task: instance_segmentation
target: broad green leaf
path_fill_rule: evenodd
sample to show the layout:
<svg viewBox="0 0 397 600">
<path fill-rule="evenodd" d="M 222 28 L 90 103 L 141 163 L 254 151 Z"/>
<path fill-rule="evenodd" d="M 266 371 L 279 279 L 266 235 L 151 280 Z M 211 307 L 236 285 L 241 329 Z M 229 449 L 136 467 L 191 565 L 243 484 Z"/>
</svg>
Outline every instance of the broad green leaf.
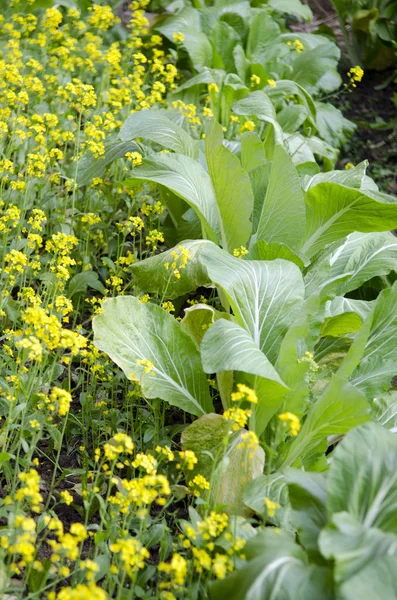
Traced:
<svg viewBox="0 0 397 600">
<path fill-rule="evenodd" d="M 367 423 L 350 432 L 337 447 L 334 452 L 328 476 L 328 492 L 327 507 L 329 515 L 341 512 L 348 512 L 367 528 L 377 528 L 385 532 L 397 534 L 397 437 L 377 423 Z"/>
<path fill-rule="evenodd" d="M 347 334 L 356 333 L 360 330 L 363 322 L 362 318 L 354 312 L 343 312 L 345 313 L 331 317 L 325 319 L 321 329 L 321 336 L 341 337 Z"/>
<path fill-rule="evenodd" d="M 319 553 L 318 543 L 318 539 L 320 532 L 327 522 L 326 500 L 327 496 L 325 476 L 321 473 L 309 472 L 293 469 L 287 469 L 285 473 L 285 479 L 288 486 L 288 496 L 292 508 L 291 521 L 297 529 L 300 541 L 307 551 Z"/>
<path fill-rule="evenodd" d="M 328 317 L 336 316 L 345 312 L 353 312 L 359 315 L 362 319 L 364 321 L 372 309 L 373 305 L 375 301 L 365 301 L 348 298 L 337 296 L 331 301 L 327 303 L 326 309 L 325 316 Z"/>
<path fill-rule="evenodd" d="M 250 261 L 238 259 L 213 246 L 204 250 L 201 256 L 201 260 L 206 269 L 211 280 L 225 291 L 238 323 L 250 334 L 257 347 L 264 353 L 272 364 L 276 361 L 280 344 L 288 328 L 292 323 L 301 306 L 304 293 L 302 276 L 298 267 L 292 263 L 279 259 L 271 261 Z"/>
<path fill-rule="evenodd" d="M 105 145 L 105 154 L 99 158 L 94 157 L 94 155 L 90 153 L 85 154 L 79 161 L 77 175 L 77 182 L 79 186 L 83 186 L 89 184 L 93 178 L 102 177 L 104 174 L 108 165 L 120 158 L 124 157 L 127 152 L 137 151 L 141 151 L 140 147 L 136 142 L 130 141 L 121 141 L 113 138 L 108 140 Z"/>
<path fill-rule="evenodd" d="M 79 293 L 85 293 L 89 287 L 101 293 L 105 292 L 105 286 L 100 282 L 98 274 L 94 271 L 90 270 L 88 271 L 84 271 L 75 275 L 69 282 L 68 287 L 68 295 L 71 299 L 75 295 Z"/>
<path fill-rule="evenodd" d="M 374 398 L 371 407 L 371 413 L 374 420 L 379 423 L 385 428 L 390 429 L 395 433 L 397 426 L 397 391 L 393 391 L 384 394 L 380 397 Z"/>
<path fill-rule="evenodd" d="M 307 117 L 307 113 L 306 109 L 303 105 L 295 104 L 290 104 L 281 110 L 277 115 L 277 119 L 283 131 L 291 134 L 296 132 L 302 126 L 305 121 Z"/>
<path fill-rule="evenodd" d="M 273 126 L 277 143 L 282 144 L 283 134 L 282 130 L 277 121 L 274 107 L 269 97 L 262 90 L 258 90 L 251 93 L 241 100 L 238 101 L 233 104 L 232 109 L 236 114 L 246 116 L 254 116 L 260 120 L 269 123 Z"/>
<path fill-rule="evenodd" d="M 299 0 L 268 0 L 267 4 L 277 11 L 289 14 L 294 14 L 300 16 L 306 20 L 306 21 L 310 21 L 312 18 L 312 12 L 309 6 L 303 3 Z"/>
<path fill-rule="evenodd" d="M 214 191 L 218 209 L 222 243 L 223 247 L 231 253 L 235 249 L 246 245 L 252 230 L 252 223 L 250 219 L 253 208 L 253 196 L 249 177 L 242 167 L 237 157 L 223 145 L 222 127 L 212 119 L 206 131 L 205 145 L 207 164 Z"/>
<path fill-rule="evenodd" d="M 352 577 L 343 584 L 340 589 L 340 596 L 341 600 L 357 600 L 357 598 L 365 598 L 365 600 L 376 600 L 397 597 L 397 581 L 396 556 L 383 556 L 373 559 L 365 569 L 361 570 L 357 575 Z"/>
<path fill-rule="evenodd" d="M 214 52 L 213 60 L 213 64 L 207 66 L 214 66 L 217 68 L 225 69 L 227 73 L 235 72 L 235 66 L 233 56 L 233 50 L 240 41 L 240 37 L 235 30 L 223 21 L 218 21 L 211 31 L 211 40 Z"/>
<path fill-rule="evenodd" d="M 263 473 L 265 458 L 264 452 L 259 446 L 253 451 L 244 441 L 243 434 L 247 432 L 242 429 L 237 432 L 231 432 L 232 423 L 217 414 L 209 414 L 198 419 L 185 429 L 181 437 L 182 449 L 187 450 L 193 450 L 198 458 L 198 463 L 194 470 L 186 475 L 191 478 L 198 473 L 204 475 L 212 483 L 209 498 L 212 507 L 225 505 L 228 514 L 249 516 L 249 512 L 243 503 L 242 496 L 245 485 Z"/>
<path fill-rule="evenodd" d="M 202 340 L 207 330 L 219 319 L 224 319 L 231 318 L 230 314 L 216 310 L 211 305 L 200 303 L 194 305 L 189 308 L 185 309 L 185 315 L 181 322 L 182 327 L 189 333 L 195 342 L 197 348 L 200 348 Z"/>
<path fill-rule="evenodd" d="M 273 46 L 280 38 L 280 29 L 275 19 L 265 10 L 259 10 L 251 21 L 246 48 L 246 52 L 252 63 L 261 63 L 265 61 L 269 46 Z"/>
<path fill-rule="evenodd" d="M 390 533 L 386 533 L 373 527 L 366 527 L 350 514 L 346 512 L 333 514 L 331 522 L 320 534 L 319 543 L 323 556 L 334 561 L 334 578 L 339 584 L 360 572 L 368 566 L 379 556 L 384 557 L 393 555 L 397 561 L 397 535 Z"/>
<path fill-rule="evenodd" d="M 397 204 L 392 197 L 386 196 L 379 198 L 375 198 L 374 193 L 351 189 L 339 184 L 331 183 L 320 183 L 306 192 L 307 215 L 307 225 L 305 238 L 300 251 L 310 257 L 324 248 L 324 246 L 355 231 L 367 232 L 391 230 L 397 225 Z"/>
<path fill-rule="evenodd" d="M 252 338 L 249 332 L 236 323 L 221 318 L 207 330 L 201 345 L 201 352 L 204 371 L 208 373 L 216 373 L 226 371 L 239 371 L 257 376 L 253 384 L 258 396 L 258 405 L 252 406 L 253 414 L 250 420 L 250 427 L 260 436 L 270 419 L 280 406 L 288 388 L 283 382 L 275 369 Z"/>
<path fill-rule="evenodd" d="M 268 243 L 263 240 L 260 240 L 251 247 L 247 258 L 254 260 L 273 260 L 279 258 L 295 263 L 302 271 L 307 264 L 307 260 L 303 257 L 300 256 L 291 250 L 285 243 L 275 242 Z"/>
<path fill-rule="evenodd" d="M 366 172 L 368 165 L 368 161 L 363 161 L 353 168 L 346 170 L 335 170 L 316 174 L 312 176 L 305 176 L 303 179 L 303 187 L 305 191 L 314 186 L 320 183 L 329 182 L 338 183 L 338 184 L 353 188 L 362 189 L 365 184 Z"/>
<path fill-rule="evenodd" d="M 266 164 L 266 155 L 264 146 L 259 136 L 256 132 L 245 132 L 241 137 L 241 163 L 244 170 L 249 173 L 251 171 Z"/>
<path fill-rule="evenodd" d="M 290 510 L 288 496 L 288 487 L 284 475 L 278 472 L 270 475 L 261 475 L 245 487 L 243 495 L 243 499 L 245 504 L 258 515 L 275 525 L 279 526 L 283 526 L 287 529 L 292 529 L 289 522 Z M 273 516 L 269 516 L 264 500 L 266 497 L 280 505 Z"/>
<path fill-rule="evenodd" d="M 320 450 L 326 449 L 328 436 L 345 434 L 354 427 L 369 420 L 368 411 L 369 407 L 362 393 L 357 388 L 334 375 L 331 381 L 309 412 L 299 434 L 292 444 L 282 464 L 286 466 L 293 465 L 297 459 L 303 460 L 313 455 Z"/>
<path fill-rule="evenodd" d="M 94 342 L 97 348 L 103 351 L 122 368 L 127 377 L 139 381 L 144 395 L 149 398 L 160 398 L 193 414 L 199 416 L 212 410 L 212 403 L 205 374 L 202 370 L 200 356 L 192 340 L 177 320 L 160 307 L 150 303 L 142 303 L 135 296 L 122 296 L 104 301 L 103 312 L 93 318 Z M 143 360 L 153 364 L 152 369 L 137 362 Z"/>
<path fill-rule="evenodd" d="M 275 88 L 268 90 L 268 95 L 273 102 L 278 103 L 282 103 L 287 95 L 295 96 L 299 103 L 305 107 L 309 122 L 316 128 L 316 105 L 312 97 L 305 88 L 294 81 L 288 80 L 278 80 Z"/>
<path fill-rule="evenodd" d="M 209 280 L 207 274 L 200 261 L 200 256 L 205 247 L 212 245 L 212 242 L 204 240 L 184 240 L 175 247 L 131 265 L 130 269 L 136 280 L 140 288 L 150 293 L 155 293 L 167 299 L 173 299 L 195 290 L 199 287 L 208 284 Z M 185 264 L 184 268 L 180 268 L 182 264 L 182 252 L 186 250 L 189 252 L 190 256 Z M 179 277 L 173 273 L 178 270 Z M 175 269 L 171 268 L 173 263 L 175 263 Z"/>
<path fill-rule="evenodd" d="M 341 296 L 352 290 L 359 288 L 365 282 L 376 276 L 382 276 L 388 274 L 397 267 L 397 239 L 391 232 L 381 232 L 379 233 L 371 233 L 361 237 L 361 243 L 351 255 L 345 267 L 345 272 L 351 273 L 349 279 L 342 283 L 337 292 Z"/>
<path fill-rule="evenodd" d="M 213 58 L 213 49 L 209 40 L 205 34 L 191 28 L 185 28 L 183 32 L 184 36 L 183 46 L 185 47 L 194 67 L 199 70 L 205 67 L 211 67 Z"/>
<path fill-rule="evenodd" d="M 340 147 L 347 142 L 356 129 L 356 125 L 344 117 L 341 111 L 330 103 L 316 102 L 317 118 L 317 128 L 320 135 L 327 143 L 336 147 Z"/>
<path fill-rule="evenodd" d="M 126 185 L 131 184 L 135 180 L 145 180 L 155 182 L 166 187 L 185 200 L 196 212 L 200 218 L 205 233 L 212 241 L 216 241 L 220 233 L 219 221 L 214 193 L 209 175 L 199 163 L 189 157 L 178 154 L 158 153 L 144 160 L 142 165 L 135 168 L 133 174 L 134 179 L 125 181 Z"/>
<path fill-rule="evenodd" d="M 373 312 L 366 318 L 371 320 L 370 324 L 371 328 L 362 352 L 363 359 L 352 374 L 350 381 L 371 399 L 381 391 L 390 387 L 392 378 L 397 374 L 396 362 L 397 358 L 397 347 L 395 343 L 395 337 L 397 333 L 397 313 L 395 309 L 397 302 L 397 282 L 391 288 L 383 290 L 374 305 Z"/>
<path fill-rule="evenodd" d="M 268 243 L 273 242 L 285 243 L 292 249 L 297 248 L 304 234 L 306 220 L 304 199 L 298 175 L 291 159 L 283 147 L 277 145 L 274 152 L 270 178 L 260 217 L 256 234 L 256 240 L 264 240 Z"/>
<path fill-rule="evenodd" d="M 338 62 L 340 57 L 340 50 L 335 44 L 323 38 L 325 42 L 312 49 L 308 49 L 304 51 L 295 58 L 291 78 L 305 89 L 311 94 L 317 94 L 320 92 L 330 93 L 340 87 L 342 81 L 337 69 Z"/>
<path fill-rule="evenodd" d="M 266 528 L 246 544 L 244 551 L 248 561 L 244 566 L 225 578 L 214 583 L 210 589 L 210 600 L 224 599 L 233 600 L 273 600 L 277 599 L 294 600 L 300 599 L 311 600 L 331 600 L 332 596 L 327 584 L 327 569 L 307 565 L 307 557 L 301 548 L 293 542 L 293 537 L 282 531 L 277 532 L 270 528 Z"/>
<path fill-rule="evenodd" d="M 165 116 L 165 111 L 147 110 L 143 110 L 134 113 L 129 116 L 121 127 L 119 134 L 119 138 L 124 141 L 130 141 L 136 138 L 141 138 L 149 140 L 162 146 L 168 150 L 172 150 L 177 153 L 196 158 L 198 154 L 196 145 L 192 137 L 182 128 Z"/>
</svg>

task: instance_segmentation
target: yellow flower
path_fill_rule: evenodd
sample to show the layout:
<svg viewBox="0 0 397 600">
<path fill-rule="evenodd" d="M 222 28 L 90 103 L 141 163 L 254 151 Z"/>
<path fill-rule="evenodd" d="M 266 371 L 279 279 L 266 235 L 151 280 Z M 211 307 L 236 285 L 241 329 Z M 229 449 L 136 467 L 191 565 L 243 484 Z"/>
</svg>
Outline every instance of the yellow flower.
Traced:
<svg viewBox="0 0 397 600">
<path fill-rule="evenodd" d="M 233 255 L 238 258 L 243 258 L 244 256 L 248 254 L 248 249 L 244 246 L 240 246 L 242 247 L 236 248 L 233 251 Z"/>
<path fill-rule="evenodd" d="M 269 517 L 273 517 L 274 516 L 277 509 L 280 508 L 280 504 L 271 500 L 270 498 L 266 497 L 265 496 L 264 501 L 267 511 L 267 513 Z"/>
<path fill-rule="evenodd" d="M 131 161 L 133 167 L 142 165 L 142 159 L 143 161 L 142 155 L 138 152 L 127 152 L 125 155 L 126 158 Z"/>
<path fill-rule="evenodd" d="M 345 169 L 346 170 L 350 170 L 354 168 L 354 164 L 350 162 L 348 162 L 347 164 L 346 162 Z"/>
<path fill-rule="evenodd" d="M 299 41 L 301 40 L 296 40 L 293 42 L 287 42 L 287 45 L 294 47 L 298 54 L 302 52 L 304 48 L 303 44 Z"/>
<path fill-rule="evenodd" d="M 110 545 L 110 551 L 115 554 L 119 555 L 122 564 L 127 573 L 130 577 L 140 569 L 145 568 L 145 559 L 150 557 L 149 551 L 135 538 L 127 538 L 125 539 L 120 539 Z"/>
<path fill-rule="evenodd" d="M 60 496 L 63 502 L 69 505 L 73 503 L 73 497 L 67 490 L 60 492 Z"/>
<path fill-rule="evenodd" d="M 172 582 L 175 586 L 182 586 L 185 582 L 187 574 L 187 562 L 180 554 L 174 553 L 172 556 L 170 563 L 160 562 L 157 570 L 170 574 Z"/>
<path fill-rule="evenodd" d="M 252 414 L 252 410 L 245 410 L 236 407 L 232 407 L 224 412 L 222 416 L 224 419 L 234 421 L 233 430 L 237 431 L 241 428 L 245 427 L 248 421 L 248 419 Z"/>
<path fill-rule="evenodd" d="M 251 120 L 247 120 L 240 128 L 240 133 L 244 133 L 246 131 L 254 131 L 255 127 L 255 123 Z"/>
<path fill-rule="evenodd" d="M 212 92 L 216 94 L 219 93 L 219 88 L 216 83 L 211 83 L 209 84 L 208 85 L 208 92 L 210 93 Z"/>
<path fill-rule="evenodd" d="M 199 474 L 198 473 L 190 482 L 189 480 L 188 486 L 193 489 L 193 492 L 196 497 L 200 496 L 200 490 L 209 490 L 210 488 L 210 484 L 205 477 Z"/>
<path fill-rule="evenodd" d="M 176 32 L 172 34 L 174 35 L 172 36 L 175 43 L 179 44 L 183 42 L 185 38 L 184 34 L 180 32 Z"/>
<path fill-rule="evenodd" d="M 281 413 L 278 417 L 282 422 L 288 424 L 289 428 L 289 433 L 293 436 L 297 436 L 301 428 L 301 426 L 299 418 L 294 414 L 289 412 Z"/>
<path fill-rule="evenodd" d="M 273 79 L 268 79 L 267 81 L 267 85 L 270 85 L 270 87 L 275 88 L 276 86 L 276 81 Z"/>
<path fill-rule="evenodd" d="M 260 84 L 261 82 L 261 78 L 258 76 L 254 74 L 250 77 L 251 87 L 254 87 Z"/>
<path fill-rule="evenodd" d="M 238 391 L 231 394 L 231 402 L 239 402 L 245 400 L 251 403 L 256 404 L 258 403 L 258 399 L 254 390 L 243 384 L 237 384 L 237 389 Z"/>
<path fill-rule="evenodd" d="M 150 374 L 151 376 L 155 376 L 154 369 L 154 364 L 150 361 L 147 359 L 139 359 L 136 361 L 136 365 L 144 367 L 144 372 Z"/>
<path fill-rule="evenodd" d="M 364 75 L 364 70 L 359 66 L 355 66 L 351 68 L 347 74 L 353 87 L 357 87 L 355 82 L 361 82 L 362 79 Z"/>
</svg>

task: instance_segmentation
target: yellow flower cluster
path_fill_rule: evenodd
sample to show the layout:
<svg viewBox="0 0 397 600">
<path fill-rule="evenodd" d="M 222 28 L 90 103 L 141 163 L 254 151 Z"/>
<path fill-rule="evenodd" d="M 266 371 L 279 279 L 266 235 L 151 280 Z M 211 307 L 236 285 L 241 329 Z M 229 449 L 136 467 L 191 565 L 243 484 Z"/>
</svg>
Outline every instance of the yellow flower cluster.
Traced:
<svg viewBox="0 0 397 600">
<path fill-rule="evenodd" d="M 202 491 L 211 489 L 210 488 L 210 484 L 207 479 L 203 476 L 199 474 L 189 481 L 188 486 L 193 489 L 193 494 L 197 497 L 201 495 Z"/>
<path fill-rule="evenodd" d="M 240 246 L 242 247 L 236 248 L 233 251 L 233 255 L 238 258 L 243 258 L 244 256 L 248 254 L 248 249 L 244 246 Z"/>
<path fill-rule="evenodd" d="M 293 47 L 299 55 L 304 49 L 304 46 L 300 40 L 297 39 L 293 42 L 289 41 L 288 40 L 287 45 Z"/>
<path fill-rule="evenodd" d="M 249 403 L 256 404 L 258 403 L 258 399 L 255 391 L 244 384 L 237 384 L 237 389 L 238 391 L 231 394 L 231 402 L 237 402 L 248 401 Z"/>
<path fill-rule="evenodd" d="M 297 436 L 301 428 L 301 424 L 299 419 L 295 414 L 288 412 L 287 412 L 280 414 L 278 417 L 282 422 L 288 425 L 290 435 L 295 436 Z"/>
<path fill-rule="evenodd" d="M 361 82 L 362 79 L 364 75 L 364 70 L 359 66 L 355 66 L 351 68 L 347 74 L 349 79 L 349 83 L 353 88 L 357 88 L 357 83 Z"/>
<path fill-rule="evenodd" d="M 172 251 L 172 255 L 173 261 L 172 263 L 167 262 L 163 264 L 166 270 L 171 269 L 174 276 L 178 279 L 181 277 L 180 270 L 185 269 L 186 265 L 191 258 L 191 255 L 189 250 L 181 245 L 178 247 L 179 253 L 176 251 Z"/>
<path fill-rule="evenodd" d="M 275 516 L 276 511 L 279 507 L 280 509 L 280 504 L 274 501 L 267 497 L 264 498 L 264 502 L 267 512 L 267 516 L 271 517 Z"/>
<path fill-rule="evenodd" d="M 118 540 L 109 546 L 112 553 L 119 555 L 122 567 L 130 577 L 140 569 L 145 568 L 145 559 L 149 559 L 150 555 L 149 551 L 135 538 L 126 538 Z"/>
<path fill-rule="evenodd" d="M 222 415 L 224 419 L 229 420 L 234 422 L 233 430 L 237 431 L 241 428 L 245 428 L 248 421 L 252 414 L 252 410 L 246 410 L 237 407 L 233 407 L 226 410 Z"/>
</svg>

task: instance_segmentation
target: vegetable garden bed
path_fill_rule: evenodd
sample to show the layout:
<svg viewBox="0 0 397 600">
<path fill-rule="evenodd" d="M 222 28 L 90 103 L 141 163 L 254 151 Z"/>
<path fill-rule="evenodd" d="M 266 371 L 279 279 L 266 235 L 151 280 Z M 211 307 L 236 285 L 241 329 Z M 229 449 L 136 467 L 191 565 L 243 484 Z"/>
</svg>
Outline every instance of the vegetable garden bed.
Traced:
<svg viewBox="0 0 397 600">
<path fill-rule="evenodd" d="M 370 75 L 358 64 L 345 64 L 330 29 L 308 30 L 311 8 L 298 0 L 236 1 L 132 1 L 129 12 L 117 4 L 84 0 L 16 0 L 0 3 L 0 190 L 1 276 L 0 423 L 0 600 L 156 599 L 160 600 L 377 599 L 396 596 L 397 402 L 397 280 L 397 209 L 395 172 L 395 83 L 372 92 L 391 75 Z M 378 35 L 353 48 L 363 60 L 389 59 L 394 15 L 387 2 L 367 16 Z M 340 14 L 342 30 L 357 22 L 365 34 L 362 14 Z"/>
</svg>

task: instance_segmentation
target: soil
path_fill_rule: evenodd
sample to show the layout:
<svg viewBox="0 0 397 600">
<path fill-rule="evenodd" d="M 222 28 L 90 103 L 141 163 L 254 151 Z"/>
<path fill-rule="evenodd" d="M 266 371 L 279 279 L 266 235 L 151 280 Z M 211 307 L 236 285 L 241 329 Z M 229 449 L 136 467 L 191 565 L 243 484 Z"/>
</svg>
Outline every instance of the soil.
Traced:
<svg viewBox="0 0 397 600">
<path fill-rule="evenodd" d="M 343 166 L 347 162 L 358 163 L 364 159 L 369 161 L 368 174 L 375 180 L 382 192 L 397 195 L 397 83 L 392 83 L 380 90 L 376 88 L 389 78 L 391 73 L 379 73 L 368 71 L 353 93 L 346 95 L 340 99 L 339 105 L 345 117 L 353 121 L 357 126 L 356 131 L 350 140 L 341 150 L 339 166 Z"/>
<path fill-rule="evenodd" d="M 355 133 L 346 145 L 341 150 L 340 157 L 337 167 L 342 169 L 347 162 L 357 164 L 366 158 L 369 162 L 368 173 L 377 183 L 381 191 L 397 196 L 397 71 L 382 72 L 366 71 L 363 79 L 352 93 L 343 94 L 329 100 L 341 109 L 345 117 L 354 122 L 357 126 Z M 337 16 L 330 0 L 304 0 L 311 7 L 313 14 L 313 22 L 296 24 L 292 29 L 310 32 L 326 26 L 331 28 L 342 53 L 340 66 L 341 74 L 345 74 L 351 66 L 347 54 Z M 385 85 L 387 81 L 393 79 L 393 74 L 396 82 Z"/>
</svg>

